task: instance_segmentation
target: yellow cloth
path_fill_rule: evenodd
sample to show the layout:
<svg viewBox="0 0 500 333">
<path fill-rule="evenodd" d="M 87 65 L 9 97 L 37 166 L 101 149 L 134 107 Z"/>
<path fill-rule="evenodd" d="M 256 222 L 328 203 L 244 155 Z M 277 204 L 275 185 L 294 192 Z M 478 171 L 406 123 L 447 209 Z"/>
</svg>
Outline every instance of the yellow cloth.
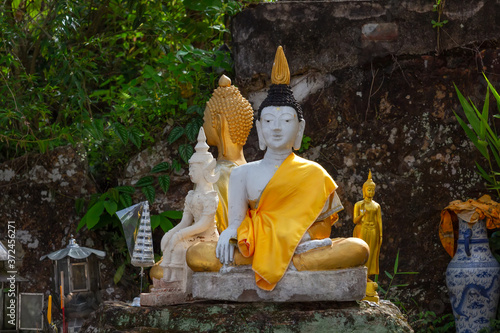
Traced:
<svg viewBox="0 0 500 333">
<path fill-rule="evenodd" d="M 217 193 L 219 198 L 218 205 L 215 217 L 217 229 L 219 234 L 227 228 L 228 224 L 228 186 L 229 182 L 230 174 L 233 168 L 238 165 L 230 161 L 222 160 L 217 161 L 216 172 L 218 171 L 220 175 L 218 181 L 214 184 L 214 188 Z"/>
<path fill-rule="evenodd" d="M 238 246 L 243 256 L 248 257 L 253 256 L 252 268 L 255 273 L 256 283 L 259 288 L 266 290 L 273 290 L 276 284 L 284 274 L 299 242 L 310 226 L 314 223 L 321 213 L 326 201 L 333 197 L 337 186 L 333 180 L 323 168 L 316 163 L 299 157 L 292 153 L 281 165 L 262 193 L 257 208 L 248 210 L 246 217 L 238 229 Z"/>
<path fill-rule="evenodd" d="M 457 249 L 458 233 L 458 219 L 457 214 L 469 214 L 470 216 L 466 222 L 473 224 L 480 220 L 485 220 L 487 229 L 500 228 L 500 204 L 492 200 L 489 195 L 484 195 L 477 200 L 470 199 L 464 202 L 459 200 L 453 201 L 441 212 L 441 218 L 439 230 L 439 236 L 442 244 L 449 255 L 453 257 Z"/>
</svg>

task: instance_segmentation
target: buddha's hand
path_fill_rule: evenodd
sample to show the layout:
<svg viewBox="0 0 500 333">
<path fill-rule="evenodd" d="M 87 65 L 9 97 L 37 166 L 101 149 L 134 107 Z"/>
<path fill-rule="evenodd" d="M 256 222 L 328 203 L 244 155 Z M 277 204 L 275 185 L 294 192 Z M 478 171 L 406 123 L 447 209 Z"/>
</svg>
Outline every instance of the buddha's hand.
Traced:
<svg viewBox="0 0 500 333">
<path fill-rule="evenodd" d="M 229 227 L 223 231 L 219 236 L 219 238 L 216 249 L 216 256 L 222 264 L 228 264 L 232 263 L 234 256 L 234 246 L 230 242 L 231 238 L 236 239 L 237 237 L 237 229 Z"/>
</svg>

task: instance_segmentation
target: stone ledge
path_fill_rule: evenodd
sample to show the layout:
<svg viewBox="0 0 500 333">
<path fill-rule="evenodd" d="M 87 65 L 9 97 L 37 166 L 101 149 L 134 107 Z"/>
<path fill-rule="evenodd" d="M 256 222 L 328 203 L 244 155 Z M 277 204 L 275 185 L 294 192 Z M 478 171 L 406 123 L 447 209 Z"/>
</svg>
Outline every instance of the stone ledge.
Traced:
<svg viewBox="0 0 500 333">
<path fill-rule="evenodd" d="M 258 302 L 263 301 L 286 302 L 338 301 L 350 301 L 361 300 L 365 296 L 367 280 L 367 267 L 358 267 L 357 268 L 328 271 L 310 271 L 304 272 L 288 271 L 273 291 L 265 291 L 258 288 L 255 283 L 255 277 L 252 271 L 228 273 L 193 273 L 193 297 L 207 299 L 246 302 Z"/>
<path fill-rule="evenodd" d="M 331 333 L 358 332 L 382 333 L 391 332 L 413 332 L 405 318 L 394 304 L 387 301 L 381 301 L 380 305 L 366 302 L 318 302 L 296 303 L 246 303 L 212 302 L 206 301 L 160 308 L 148 307 L 132 307 L 120 302 L 104 302 L 100 307 L 82 326 L 81 333 L 141 332 L 247 332 L 278 332 L 283 333 L 290 332 L 327 332 Z"/>
</svg>

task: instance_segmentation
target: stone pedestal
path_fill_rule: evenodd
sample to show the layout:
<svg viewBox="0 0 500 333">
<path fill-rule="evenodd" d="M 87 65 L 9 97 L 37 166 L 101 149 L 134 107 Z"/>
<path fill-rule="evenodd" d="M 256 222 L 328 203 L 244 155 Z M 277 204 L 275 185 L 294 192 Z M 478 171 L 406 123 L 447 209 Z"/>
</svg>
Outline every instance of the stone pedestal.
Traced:
<svg viewBox="0 0 500 333">
<path fill-rule="evenodd" d="M 280 281 L 273 291 L 265 291 L 258 288 L 255 283 L 255 274 L 249 269 L 240 272 L 220 273 L 202 273 L 194 272 L 193 277 L 193 297 L 207 299 L 246 302 L 258 302 L 262 301 L 285 302 L 334 301 L 351 301 L 360 300 L 365 297 L 367 282 L 367 267 L 358 267 L 357 268 L 328 271 L 308 271 L 304 272 L 294 271 L 288 271 Z"/>
<path fill-rule="evenodd" d="M 166 282 L 162 280 L 154 279 L 154 286 L 150 293 L 140 293 L 140 302 L 141 306 L 163 306 L 176 304 L 180 304 L 192 301 L 192 298 L 190 293 L 185 292 L 185 289 L 180 281 L 172 282 Z"/>
</svg>

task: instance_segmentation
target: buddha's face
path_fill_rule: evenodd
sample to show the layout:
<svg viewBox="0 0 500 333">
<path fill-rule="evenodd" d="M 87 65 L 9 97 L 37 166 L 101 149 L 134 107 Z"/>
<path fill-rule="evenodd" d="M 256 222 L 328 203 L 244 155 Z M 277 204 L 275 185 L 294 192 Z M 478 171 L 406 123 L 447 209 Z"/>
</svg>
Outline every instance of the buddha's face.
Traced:
<svg viewBox="0 0 500 333">
<path fill-rule="evenodd" d="M 194 163 L 189 163 L 189 176 L 192 183 L 198 184 L 204 180 L 203 169 L 203 163 L 193 162 Z"/>
<path fill-rule="evenodd" d="M 261 113 L 260 121 L 257 122 L 257 127 L 259 134 L 259 140 L 264 140 L 265 145 L 269 148 L 275 150 L 291 150 L 299 141 L 299 148 L 302 137 L 305 121 L 299 121 L 296 111 L 292 107 L 286 106 L 277 107 L 273 106 L 269 106 L 264 108 Z"/>
<path fill-rule="evenodd" d="M 365 196 L 370 199 L 374 197 L 375 193 L 375 187 L 376 186 L 370 185 L 366 187 L 365 192 Z"/>
<path fill-rule="evenodd" d="M 220 140 L 217 134 L 217 132 L 213 125 L 211 112 L 208 107 L 205 110 L 204 114 L 204 118 L 203 129 L 204 129 L 207 140 L 207 144 L 211 146 L 217 146 Z"/>
</svg>

